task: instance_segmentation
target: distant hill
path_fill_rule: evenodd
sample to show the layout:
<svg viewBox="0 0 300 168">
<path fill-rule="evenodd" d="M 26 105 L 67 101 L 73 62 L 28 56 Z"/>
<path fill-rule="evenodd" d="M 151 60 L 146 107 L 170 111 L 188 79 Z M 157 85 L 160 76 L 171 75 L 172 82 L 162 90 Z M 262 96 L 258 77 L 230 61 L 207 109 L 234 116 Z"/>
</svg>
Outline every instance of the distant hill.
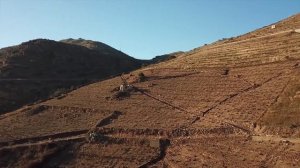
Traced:
<svg viewBox="0 0 300 168">
<path fill-rule="evenodd" d="M 13 110 L 23 105 L 47 98 L 52 95 L 56 95 L 63 91 L 70 89 L 70 87 L 75 88 L 86 83 L 136 69 L 140 67 L 143 61 L 137 60 L 105 44 L 81 39 L 78 40 L 70 39 L 59 42 L 43 39 L 38 39 L 26 42 L 19 45 L 0 49 L 0 112 L 1 113 Z"/>
<path fill-rule="evenodd" d="M 150 60 L 154 63 L 156 63 L 165 61 L 173 59 L 180 55 L 184 54 L 184 52 L 180 51 L 176 52 L 175 52 L 167 54 L 157 56 Z"/>
</svg>

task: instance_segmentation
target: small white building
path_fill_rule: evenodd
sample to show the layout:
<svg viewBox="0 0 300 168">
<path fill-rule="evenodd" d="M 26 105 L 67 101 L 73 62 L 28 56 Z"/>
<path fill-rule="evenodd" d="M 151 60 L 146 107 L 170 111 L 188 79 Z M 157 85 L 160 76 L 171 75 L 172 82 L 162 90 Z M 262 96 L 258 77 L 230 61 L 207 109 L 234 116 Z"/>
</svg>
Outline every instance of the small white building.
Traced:
<svg viewBox="0 0 300 168">
<path fill-rule="evenodd" d="M 276 25 L 272 25 L 271 28 L 271 29 L 275 29 L 276 27 Z"/>
</svg>

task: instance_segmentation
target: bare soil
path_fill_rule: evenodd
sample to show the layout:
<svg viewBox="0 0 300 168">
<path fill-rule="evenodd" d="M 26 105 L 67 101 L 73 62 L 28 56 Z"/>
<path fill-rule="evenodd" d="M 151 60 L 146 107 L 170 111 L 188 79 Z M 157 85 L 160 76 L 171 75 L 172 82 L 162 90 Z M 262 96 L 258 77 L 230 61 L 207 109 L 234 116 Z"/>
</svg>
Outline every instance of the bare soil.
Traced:
<svg viewBox="0 0 300 168">
<path fill-rule="evenodd" d="M 286 33 L 272 34 L 265 33 L 265 37 L 252 39 L 246 35 L 246 41 L 240 40 L 222 46 L 218 43 L 203 47 L 189 55 L 182 56 L 123 75 L 130 85 L 137 89 L 124 99 L 109 99 L 123 82 L 120 77 L 113 78 L 85 86 L 68 93 L 64 97 L 56 98 L 34 105 L 28 106 L 7 114 L 0 115 L 0 167 L 142 167 L 300 167 L 300 157 L 299 96 L 300 53 L 299 34 Z M 102 138 L 96 141 L 88 141 L 91 132 Z M 142 72 L 145 76 L 146 81 L 139 81 L 137 75 Z M 293 18 L 291 22 L 300 27 L 299 21 Z"/>
</svg>

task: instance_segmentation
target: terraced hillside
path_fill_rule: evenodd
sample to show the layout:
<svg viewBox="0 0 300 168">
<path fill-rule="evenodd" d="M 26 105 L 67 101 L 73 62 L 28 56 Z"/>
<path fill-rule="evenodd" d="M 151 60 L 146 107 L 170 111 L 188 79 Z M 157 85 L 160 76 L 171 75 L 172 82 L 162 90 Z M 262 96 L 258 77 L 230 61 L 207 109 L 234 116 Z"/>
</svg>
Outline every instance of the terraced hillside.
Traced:
<svg viewBox="0 0 300 168">
<path fill-rule="evenodd" d="M 288 18 L 275 23 L 269 25 L 254 31 L 246 34 L 242 36 L 239 36 L 233 40 L 239 41 L 237 40 L 241 40 L 258 37 L 265 36 L 282 32 L 287 32 L 292 30 L 299 29 L 300 15 L 298 14 L 296 14 Z"/>
<path fill-rule="evenodd" d="M 262 32 L 261 37 L 243 37 L 238 41 L 229 42 L 225 44 L 215 43 L 187 53 L 174 59 L 131 72 L 122 76 L 133 88 L 126 94 L 117 94 L 119 86 L 123 83 L 121 78 L 117 77 L 85 86 L 58 98 L 53 99 L 6 114 L 0 116 L 0 164 L 4 167 L 16 167 L 21 165 L 25 162 L 31 166 L 53 167 L 57 166 L 68 167 L 298 167 L 300 163 L 300 126 L 299 89 L 300 61 L 299 57 L 300 47 L 300 34 L 295 31 L 272 34 Z M 293 24 L 300 28 L 298 15 L 283 21 L 289 24 Z M 92 140 L 95 134 L 99 138 Z M 141 73 L 145 74 L 141 81 Z"/>
<path fill-rule="evenodd" d="M 225 38 L 209 45 L 201 46 L 203 47 L 196 48 L 182 55 L 182 57 L 189 56 L 188 58 L 194 57 L 188 55 L 194 55 L 195 57 L 199 57 L 194 54 L 205 54 L 206 56 L 211 54 L 217 53 L 221 60 L 227 61 L 226 58 L 233 56 L 234 59 L 236 56 L 240 56 L 243 54 L 244 57 L 240 57 L 246 59 L 248 55 L 257 54 L 261 54 L 261 62 L 265 61 L 268 62 L 273 62 L 274 60 L 268 60 L 268 57 L 266 58 L 263 56 L 272 55 L 272 46 L 276 48 L 278 44 L 284 48 L 283 44 L 287 43 L 294 43 L 293 38 L 297 39 L 295 31 L 299 32 L 299 25 L 300 15 L 297 14 L 281 21 L 277 22 L 256 30 L 240 36 L 229 38 Z M 290 57 L 289 54 L 295 55 L 295 47 L 288 45 L 286 56 L 288 57 L 284 58 L 280 57 L 282 59 L 286 59 Z M 229 63 L 225 62 L 225 64 L 231 64 L 235 62 L 229 59 Z M 208 47 L 213 50 L 209 50 L 208 49 L 209 53 L 203 52 L 201 51 L 207 51 Z M 262 53 L 259 53 L 260 50 L 257 47 L 263 48 Z M 245 45 L 244 47 L 238 48 L 241 45 Z M 292 39 L 288 36 L 294 36 Z M 255 46 L 248 46 L 246 46 L 250 44 Z M 269 52 L 265 49 L 269 48 Z M 253 49 L 256 53 L 252 53 Z M 232 51 L 234 53 L 227 53 Z M 288 40 L 284 40 L 285 37 Z M 227 44 L 231 46 L 226 46 Z M 279 58 L 274 58 L 275 60 Z M 187 63 L 186 61 L 182 63 Z M 197 62 L 193 64 L 198 64 Z M 245 42 L 250 41 L 247 43 Z M 220 63 L 223 64 L 224 62 Z M 277 40 L 280 39 L 280 41 Z"/>
<path fill-rule="evenodd" d="M 12 110 L 19 108 L 23 105 L 48 98 L 52 96 L 56 96 L 69 90 L 88 83 L 92 81 L 99 80 L 114 75 L 133 70 L 140 67 L 143 61 L 137 60 L 104 44 L 102 46 L 103 50 L 95 50 L 80 46 L 48 40 L 39 39 L 23 43 L 21 45 L 0 49 L 0 56 L 0 114 Z"/>
<path fill-rule="evenodd" d="M 233 42 L 232 43 L 220 44 L 206 46 L 188 54 L 188 55 L 183 56 L 178 59 L 170 61 L 163 66 L 171 68 L 185 68 L 212 67 L 230 67 L 247 66 L 256 65 L 288 60 L 297 59 L 299 58 L 299 51 L 300 33 L 299 33 L 292 30 L 287 32 L 282 32 L 279 34 L 257 37 L 256 38 Z"/>
</svg>

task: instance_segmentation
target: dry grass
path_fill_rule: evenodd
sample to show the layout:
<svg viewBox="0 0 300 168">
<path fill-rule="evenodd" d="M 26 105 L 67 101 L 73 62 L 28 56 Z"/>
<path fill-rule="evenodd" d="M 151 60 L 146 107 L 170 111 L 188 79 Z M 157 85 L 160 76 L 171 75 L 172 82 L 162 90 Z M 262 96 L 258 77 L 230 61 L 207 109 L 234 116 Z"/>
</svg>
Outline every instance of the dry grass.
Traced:
<svg viewBox="0 0 300 168">
<path fill-rule="evenodd" d="M 125 99 L 119 100 L 112 100 L 108 99 L 122 82 L 119 77 L 92 84 L 73 91 L 58 99 L 53 99 L 25 109 L 17 111 L 10 115 L 0 116 L 0 141 L 14 140 L 31 137 L 39 138 L 44 135 L 54 135 L 61 132 L 72 132 L 97 126 L 94 131 L 105 138 L 101 142 L 85 143 L 77 148 L 71 146 L 67 152 L 73 152 L 69 162 L 59 165 L 63 167 L 138 167 L 142 165 L 152 165 L 147 163 L 158 163 L 152 166 L 165 167 L 283 167 L 295 167 L 299 164 L 300 148 L 289 142 L 254 142 L 250 137 L 260 125 L 257 121 L 261 122 L 264 126 L 259 133 L 272 135 L 286 133 L 293 138 L 291 133 L 300 133 L 299 124 L 299 108 L 300 100 L 297 96 L 300 88 L 299 74 L 295 75 L 299 68 L 299 59 L 299 40 L 300 34 L 289 33 L 220 46 L 209 45 L 174 59 L 133 72 L 124 76 L 129 83 L 140 89 Z M 2 152 L 0 159 L 5 166 L 14 162 L 20 164 L 32 157 L 32 166 L 43 165 L 52 161 L 58 163 L 57 158 L 68 153 L 48 149 L 44 151 L 45 147 L 39 149 L 34 147 L 35 155 L 28 154 L 29 148 L 20 148 Z M 161 156 L 160 144 L 156 140 L 161 138 L 169 138 L 171 145 L 163 151 L 167 155 Z M 143 73 L 147 80 L 138 82 L 139 73 Z M 67 135 L 67 144 L 72 144 L 71 138 Z M 116 110 L 120 115 L 113 115 Z M 58 138 L 52 142 L 62 141 Z M 241 128 L 248 131 L 240 132 Z M 6 157 L 5 152 L 10 154 Z M 24 146 L 32 143 L 28 142 Z"/>
<path fill-rule="evenodd" d="M 30 168 L 41 167 L 44 162 L 50 157 L 54 155 L 63 148 L 65 144 L 58 144 L 48 143 L 50 144 L 34 145 L 26 147 L 19 147 L 7 149 L 1 149 L 0 152 L 0 167 L 25 167 Z"/>
<path fill-rule="evenodd" d="M 298 73 L 290 82 L 278 99 L 278 100 L 269 110 L 265 116 L 262 120 L 262 124 L 272 127 L 284 127 L 295 128 L 299 129 L 300 127 L 300 97 L 298 96 L 300 89 L 300 81 L 298 77 Z"/>
</svg>

